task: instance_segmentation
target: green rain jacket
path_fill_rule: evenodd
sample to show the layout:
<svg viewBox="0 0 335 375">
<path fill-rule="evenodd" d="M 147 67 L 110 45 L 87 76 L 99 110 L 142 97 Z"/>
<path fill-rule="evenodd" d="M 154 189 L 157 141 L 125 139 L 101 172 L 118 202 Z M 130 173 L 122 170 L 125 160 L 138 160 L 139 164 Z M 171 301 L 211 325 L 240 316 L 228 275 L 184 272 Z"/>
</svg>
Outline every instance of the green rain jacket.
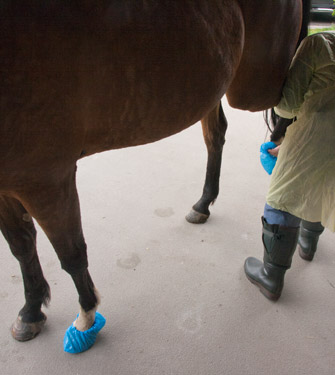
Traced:
<svg viewBox="0 0 335 375">
<path fill-rule="evenodd" d="M 281 99 L 275 110 L 278 115 L 287 118 L 298 118 L 288 128 L 283 142 L 281 146 L 277 162 L 273 172 L 267 197 L 267 202 L 271 207 L 288 212 L 307 221 L 320 222 L 331 231 L 335 231 L 335 32 L 324 32 L 309 36 L 301 43 L 292 62 L 283 90 Z"/>
</svg>

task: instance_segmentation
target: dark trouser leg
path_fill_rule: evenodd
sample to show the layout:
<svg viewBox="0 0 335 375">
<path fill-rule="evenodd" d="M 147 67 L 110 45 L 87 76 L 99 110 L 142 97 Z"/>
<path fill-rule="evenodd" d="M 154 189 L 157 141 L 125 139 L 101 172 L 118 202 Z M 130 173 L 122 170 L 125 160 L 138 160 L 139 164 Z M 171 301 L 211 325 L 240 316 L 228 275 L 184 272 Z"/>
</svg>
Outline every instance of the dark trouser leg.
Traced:
<svg viewBox="0 0 335 375">
<path fill-rule="evenodd" d="M 275 209 L 266 203 L 264 208 L 264 212 L 263 216 L 267 223 L 270 224 L 275 224 L 290 227 L 299 227 L 301 222 L 301 219 L 287 212 Z"/>
</svg>

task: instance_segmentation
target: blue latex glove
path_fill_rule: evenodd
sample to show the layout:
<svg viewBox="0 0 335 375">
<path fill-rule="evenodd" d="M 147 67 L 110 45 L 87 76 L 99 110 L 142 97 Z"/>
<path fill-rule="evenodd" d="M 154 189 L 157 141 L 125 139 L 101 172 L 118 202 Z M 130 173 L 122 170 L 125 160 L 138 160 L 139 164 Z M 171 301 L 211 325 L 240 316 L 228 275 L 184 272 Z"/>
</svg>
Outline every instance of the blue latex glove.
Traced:
<svg viewBox="0 0 335 375">
<path fill-rule="evenodd" d="M 277 157 L 273 156 L 272 155 L 268 153 L 268 149 L 272 149 L 278 146 L 273 142 L 266 142 L 261 145 L 260 150 L 260 160 L 262 165 L 266 172 L 270 175 L 272 174 L 272 171 L 276 163 L 277 159 Z"/>
<path fill-rule="evenodd" d="M 68 328 L 65 334 L 63 344 L 65 352 L 76 354 L 74 353 L 79 353 L 87 350 L 92 347 L 96 340 L 97 333 L 104 327 L 106 320 L 100 313 L 96 312 L 95 319 L 94 323 L 93 323 L 92 327 L 85 331 L 78 331 L 73 324 Z"/>
</svg>

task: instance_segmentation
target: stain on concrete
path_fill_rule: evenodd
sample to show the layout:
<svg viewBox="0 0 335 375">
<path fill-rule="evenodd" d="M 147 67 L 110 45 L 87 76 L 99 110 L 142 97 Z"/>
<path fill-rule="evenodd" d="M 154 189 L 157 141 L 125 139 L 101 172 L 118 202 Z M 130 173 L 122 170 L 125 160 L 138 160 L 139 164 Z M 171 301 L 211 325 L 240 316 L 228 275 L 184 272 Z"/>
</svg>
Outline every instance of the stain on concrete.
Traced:
<svg viewBox="0 0 335 375">
<path fill-rule="evenodd" d="M 8 297 L 8 293 L 6 292 L 0 292 L 0 299 L 4 299 Z"/>
<path fill-rule="evenodd" d="M 124 269 L 133 269 L 142 261 L 136 253 L 132 253 L 129 257 L 125 258 L 121 258 L 117 260 L 117 266 Z"/>
<path fill-rule="evenodd" d="M 22 277 L 17 275 L 12 275 L 11 278 L 11 282 L 14 284 L 18 284 L 22 282 Z"/>
<path fill-rule="evenodd" d="M 199 309 L 194 309 L 196 310 L 190 310 L 183 313 L 181 315 L 177 321 L 177 327 L 184 332 L 190 334 L 195 334 L 201 330 L 202 324 L 201 314 Z"/>
<path fill-rule="evenodd" d="M 169 217 L 173 215 L 174 215 L 174 210 L 170 207 L 166 207 L 168 208 L 159 208 L 155 209 L 154 213 L 158 216 L 161 217 Z"/>
</svg>

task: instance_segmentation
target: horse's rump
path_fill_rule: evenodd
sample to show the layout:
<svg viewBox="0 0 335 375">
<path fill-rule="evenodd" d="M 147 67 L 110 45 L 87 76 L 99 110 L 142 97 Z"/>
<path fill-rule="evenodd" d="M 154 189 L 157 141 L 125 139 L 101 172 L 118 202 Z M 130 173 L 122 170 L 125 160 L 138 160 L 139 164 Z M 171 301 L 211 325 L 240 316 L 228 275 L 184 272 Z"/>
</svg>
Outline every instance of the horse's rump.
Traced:
<svg viewBox="0 0 335 375">
<path fill-rule="evenodd" d="M 245 44 L 241 61 L 233 81 L 226 93 L 230 105 L 236 108 L 253 111 L 260 111 L 275 106 L 279 101 L 282 87 L 292 58 L 294 54 L 301 24 L 302 12 L 302 6 L 301 1 L 283 0 L 267 0 L 259 1 L 237 0 L 241 7 L 245 24 Z"/>
</svg>

